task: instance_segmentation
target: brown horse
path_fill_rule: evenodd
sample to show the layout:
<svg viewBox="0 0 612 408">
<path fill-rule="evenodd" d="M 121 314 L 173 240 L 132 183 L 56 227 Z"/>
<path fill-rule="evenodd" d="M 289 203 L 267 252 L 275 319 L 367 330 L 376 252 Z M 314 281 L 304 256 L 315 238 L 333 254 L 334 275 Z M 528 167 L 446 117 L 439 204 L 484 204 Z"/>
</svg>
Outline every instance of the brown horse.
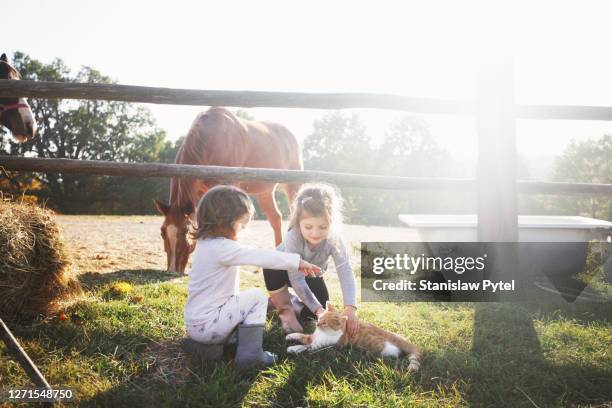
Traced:
<svg viewBox="0 0 612 408">
<path fill-rule="evenodd" d="M 34 116 L 25 98 L 8 98 L 0 97 L 0 123 L 10 130 L 14 138 L 20 143 L 22 143 L 32 138 L 35 134 L 37 126 Z M 19 73 L 9 63 L 6 54 L 3 53 L 0 57 L 0 79 L 4 79 L 17 80 L 21 78 Z"/>
<path fill-rule="evenodd" d="M 225 108 L 213 107 L 197 116 L 177 154 L 175 162 L 181 164 L 213 165 L 219 166 L 303 170 L 301 153 L 297 141 L 291 132 L 283 126 L 276 123 L 242 120 Z M 194 217 L 197 202 L 208 189 L 219 183 L 192 179 L 172 178 L 170 185 L 170 199 L 168 205 L 155 200 L 155 204 L 158 210 L 165 218 L 161 228 L 161 232 L 167 257 L 167 270 L 183 273 L 189 256 L 193 249 L 186 237 L 189 224 Z M 282 241 L 281 226 L 282 219 L 274 198 L 275 183 L 263 182 L 236 182 L 235 185 L 256 197 L 262 210 L 266 215 L 274 231 L 275 241 L 277 245 Z M 298 186 L 294 184 L 283 184 L 283 188 L 291 202 L 294 197 Z"/>
</svg>

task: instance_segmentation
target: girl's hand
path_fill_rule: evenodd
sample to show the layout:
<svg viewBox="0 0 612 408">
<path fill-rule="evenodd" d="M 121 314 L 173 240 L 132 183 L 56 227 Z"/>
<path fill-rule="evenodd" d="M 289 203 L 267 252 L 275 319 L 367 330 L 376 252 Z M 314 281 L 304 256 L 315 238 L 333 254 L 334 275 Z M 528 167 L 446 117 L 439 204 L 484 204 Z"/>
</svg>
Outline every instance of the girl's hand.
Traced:
<svg viewBox="0 0 612 408">
<path fill-rule="evenodd" d="M 356 334 L 359 327 L 359 320 L 356 314 L 356 309 L 352 306 L 346 305 L 344 309 L 343 315 L 347 317 L 346 332 L 351 336 Z"/>
<path fill-rule="evenodd" d="M 310 276 L 314 277 L 321 272 L 321 268 L 317 266 L 303 260 L 301 260 L 299 266 L 299 271 L 303 273 L 306 276 Z"/>
</svg>

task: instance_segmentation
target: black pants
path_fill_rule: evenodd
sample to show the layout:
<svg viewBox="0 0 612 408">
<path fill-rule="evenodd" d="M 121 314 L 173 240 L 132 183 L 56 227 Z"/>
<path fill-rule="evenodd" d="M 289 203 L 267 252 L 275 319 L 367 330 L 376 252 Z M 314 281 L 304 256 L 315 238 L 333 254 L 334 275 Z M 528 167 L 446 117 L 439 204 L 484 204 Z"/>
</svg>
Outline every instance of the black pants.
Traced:
<svg viewBox="0 0 612 408">
<path fill-rule="evenodd" d="M 269 292 L 273 293 L 291 285 L 289 280 L 287 271 L 283 270 L 263 269 L 263 271 L 266 288 Z M 325 307 L 326 303 L 329 299 L 329 294 L 325 283 L 322 277 L 306 277 L 305 279 L 309 288 L 322 306 Z M 306 318 L 315 319 L 317 318 L 311 310 L 306 306 L 302 310 L 300 317 L 306 319 Z"/>
</svg>

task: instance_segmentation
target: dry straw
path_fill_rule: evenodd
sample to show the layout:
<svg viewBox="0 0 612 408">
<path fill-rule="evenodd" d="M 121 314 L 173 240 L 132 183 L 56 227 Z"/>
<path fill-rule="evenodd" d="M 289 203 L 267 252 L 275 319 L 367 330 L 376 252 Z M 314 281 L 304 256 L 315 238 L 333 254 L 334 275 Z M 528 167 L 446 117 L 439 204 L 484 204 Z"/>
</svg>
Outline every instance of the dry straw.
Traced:
<svg viewBox="0 0 612 408">
<path fill-rule="evenodd" d="M 69 261 L 53 212 L 33 204 L 11 202 L 0 198 L 0 317 L 11 320 L 40 314 L 49 315 L 57 312 L 66 301 L 81 293 L 80 285 L 69 272 Z"/>
</svg>

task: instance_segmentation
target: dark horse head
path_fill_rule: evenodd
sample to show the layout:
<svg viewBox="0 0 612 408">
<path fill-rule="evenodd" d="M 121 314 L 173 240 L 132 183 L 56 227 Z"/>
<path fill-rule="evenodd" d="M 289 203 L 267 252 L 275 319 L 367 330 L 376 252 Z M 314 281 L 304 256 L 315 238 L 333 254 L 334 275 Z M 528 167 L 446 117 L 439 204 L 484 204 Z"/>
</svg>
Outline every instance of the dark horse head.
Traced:
<svg viewBox="0 0 612 408">
<path fill-rule="evenodd" d="M 10 130 L 14 138 L 20 143 L 22 143 L 34 137 L 37 127 L 33 114 L 25 98 L 7 97 L 0 97 L 0 123 Z M 21 75 L 9 64 L 6 54 L 0 55 L 0 79 L 19 80 Z"/>
</svg>

